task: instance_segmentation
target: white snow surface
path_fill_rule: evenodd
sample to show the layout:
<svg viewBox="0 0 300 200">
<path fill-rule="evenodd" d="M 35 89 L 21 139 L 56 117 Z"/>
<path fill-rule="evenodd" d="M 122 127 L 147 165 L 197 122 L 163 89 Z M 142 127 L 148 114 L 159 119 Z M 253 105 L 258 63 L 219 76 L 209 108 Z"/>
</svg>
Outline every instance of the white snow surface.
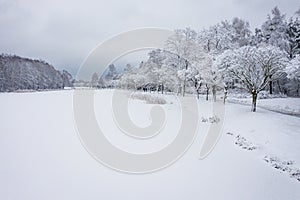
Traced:
<svg viewBox="0 0 300 200">
<path fill-rule="evenodd" d="M 210 155 L 203 160 L 199 160 L 200 149 L 210 122 L 200 120 L 211 117 L 211 103 L 199 99 L 199 131 L 197 137 L 191 147 L 182 158 L 169 167 L 157 172 L 147 174 L 135 175 L 118 172 L 104 166 L 95 160 L 83 147 L 77 133 L 73 116 L 72 98 L 73 90 L 62 91 L 22 93 L 0 93 L 0 123 L 0 199 L 44 200 L 63 199 L 77 200 L 82 199 L 142 199 L 146 200 L 161 199 L 245 199 L 283 199 L 296 200 L 300 199 L 300 182 L 292 174 L 300 168 L 300 118 L 279 113 L 259 108 L 256 113 L 250 113 L 250 106 L 228 103 L 226 107 L 225 122 L 220 140 Z M 167 104 L 160 105 L 165 109 L 167 120 L 165 130 L 159 135 L 148 140 L 136 140 L 125 135 L 116 127 L 111 115 L 111 90 L 95 91 L 95 112 L 99 124 L 109 140 L 118 147 L 131 152 L 150 152 L 162 148 L 173 140 L 179 127 L 179 118 L 180 108 L 176 99 L 170 95 L 166 96 Z M 140 126 L 145 126 L 151 122 L 149 112 L 152 105 L 139 100 L 129 100 L 129 113 L 133 121 Z M 284 99 L 264 100 L 266 105 L 281 105 L 286 101 L 291 108 L 299 109 L 299 99 Z M 283 171 L 273 163 L 287 166 L 291 169 Z M 257 104 L 262 105 L 262 99 Z"/>
<path fill-rule="evenodd" d="M 271 111 L 283 113 L 284 114 L 295 115 L 300 117 L 300 98 L 292 98 L 288 97 L 290 98 L 282 98 L 262 99 L 258 99 L 257 102 L 257 107 L 259 108 L 263 108 Z M 251 105 L 252 103 L 252 99 L 250 98 L 237 98 L 231 97 L 227 100 L 230 102 L 234 103 L 238 103 L 247 105 Z"/>
</svg>

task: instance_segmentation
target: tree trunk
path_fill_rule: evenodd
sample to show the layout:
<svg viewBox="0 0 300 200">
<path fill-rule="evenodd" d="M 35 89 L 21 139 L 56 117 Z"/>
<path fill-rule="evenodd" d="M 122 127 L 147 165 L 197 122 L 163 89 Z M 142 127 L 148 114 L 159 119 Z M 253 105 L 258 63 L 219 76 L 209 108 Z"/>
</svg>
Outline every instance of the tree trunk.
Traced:
<svg viewBox="0 0 300 200">
<path fill-rule="evenodd" d="M 164 86 L 165 85 L 161 84 L 161 91 L 162 95 L 164 92 Z"/>
<path fill-rule="evenodd" d="M 201 83 L 199 83 L 197 82 L 195 86 L 197 94 L 197 99 L 201 98 L 200 97 Z"/>
<path fill-rule="evenodd" d="M 271 80 L 272 76 L 270 74 L 269 79 L 270 77 L 269 86 L 269 90 L 270 94 L 273 94 L 273 82 Z"/>
<path fill-rule="evenodd" d="M 188 62 L 189 61 L 185 60 L 185 69 L 184 76 L 183 87 L 183 91 L 182 95 L 185 96 L 186 88 L 186 72 L 188 68 Z"/>
<path fill-rule="evenodd" d="M 278 79 L 277 81 L 278 89 L 281 94 L 282 92 L 282 90 L 280 85 L 280 81 Z"/>
<path fill-rule="evenodd" d="M 225 87 L 224 90 L 224 96 L 223 103 L 225 104 L 226 103 L 227 95 L 227 87 Z"/>
<path fill-rule="evenodd" d="M 186 84 L 186 75 L 185 75 L 183 83 L 183 87 L 182 96 L 184 97 L 185 96 Z"/>
<path fill-rule="evenodd" d="M 177 95 L 178 97 L 181 93 L 181 87 L 182 86 L 178 85 L 177 90 Z"/>
<path fill-rule="evenodd" d="M 252 112 L 256 112 L 256 108 L 257 98 L 257 92 L 258 91 L 254 90 L 252 92 Z"/>
<path fill-rule="evenodd" d="M 212 86 L 212 87 L 213 101 L 216 102 L 216 86 Z"/>
<path fill-rule="evenodd" d="M 208 101 L 209 89 L 208 85 L 206 85 L 206 101 Z"/>
</svg>

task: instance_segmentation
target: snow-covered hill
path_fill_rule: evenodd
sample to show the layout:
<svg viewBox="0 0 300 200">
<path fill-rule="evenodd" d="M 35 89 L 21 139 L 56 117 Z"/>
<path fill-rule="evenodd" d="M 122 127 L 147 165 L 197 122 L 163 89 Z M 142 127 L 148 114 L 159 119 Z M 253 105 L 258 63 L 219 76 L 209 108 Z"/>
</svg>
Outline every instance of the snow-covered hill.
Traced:
<svg viewBox="0 0 300 200">
<path fill-rule="evenodd" d="M 22 90 L 37 90 L 56 89 L 60 89 L 72 86 L 72 77 L 70 73 L 65 70 L 61 72 L 57 70 L 51 65 L 44 61 L 40 60 L 35 60 L 27 58 L 20 57 L 15 55 L 8 55 L 0 54 L 0 92 L 8 92 Z"/>
<path fill-rule="evenodd" d="M 300 175 L 296 175 L 300 167 L 300 118 L 273 112 L 259 108 L 256 113 L 252 113 L 247 106 L 236 104 L 227 104 L 222 137 L 212 152 L 205 160 L 199 160 L 200 149 L 210 122 L 205 120 L 211 116 L 210 109 L 211 103 L 200 99 L 199 104 L 200 112 L 199 133 L 194 143 L 183 157 L 166 169 L 150 174 L 135 175 L 117 172 L 104 166 L 93 159 L 81 144 L 76 131 L 73 116 L 72 98 L 73 91 L 61 91 L 26 93 L 0 93 L 0 123 L 0 199 L 38 199 L 143 199 L 252 199 L 300 199 Z M 174 139 L 178 121 L 177 115 L 180 110 L 175 98 L 170 95 L 166 96 L 167 104 L 160 104 L 165 110 L 167 117 L 166 130 L 159 136 L 146 140 L 137 141 L 123 134 L 116 128 L 110 112 L 112 90 L 98 90 L 95 95 L 95 111 L 98 122 L 108 138 L 114 145 L 132 152 L 147 152 L 159 149 Z M 136 124 L 143 126 L 150 124 L 149 111 L 152 105 L 136 99 L 129 102 L 130 115 Z"/>
</svg>

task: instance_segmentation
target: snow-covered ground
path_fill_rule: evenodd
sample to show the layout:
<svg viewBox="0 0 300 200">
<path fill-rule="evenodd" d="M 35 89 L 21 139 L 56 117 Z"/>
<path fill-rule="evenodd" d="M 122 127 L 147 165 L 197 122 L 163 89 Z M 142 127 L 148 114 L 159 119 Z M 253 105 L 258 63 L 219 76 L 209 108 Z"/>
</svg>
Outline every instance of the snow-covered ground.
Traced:
<svg viewBox="0 0 300 200">
<path fill-rule="evenodd" d="M 272 111 L 279 112 L 283 114 L 293 115 L 298 116 L 300 117 L 300 98 L 273 98 L 271 99 L 259 99 L 257 103 L 257 107 L 259 108 L 263 108 Z M 243 98 L 229 97 L 228 100 L 228 102 L 243 104 L 247 105 L 251 105 L 252 101 L 252 99 L 250 98 Z"/>
<path fill-rule="evenodd" d="M 81 144 L 77 134 L 73 118 L 72 91 L 55 91 L 51 92 L 19 93 L 0 93 L 0 122 L 0 199 L 117 199 L 239 199 L 300 199 L 300 171 L 298 176 L 297 171 L 300 167 L 300 118 L 270 111 L 261 108 L 255 113 L 251 113 L 248 106 L 230 103 L 226 105 L 225 123 L 222 130 L 223 134 L 212 153 L 205 160 L 199 160 L 200 149 L 206 132 L 210 125 L 210 121 L 202 120 L 211 117 L 211 103 L 200 99 L 199 104 L 200 111 L 199 132 L 195 142 L 183 157 L 166 169 L 150 174 L 135 175 L 117 172 L 104 166 L 93 159 Z M 165 109 L 167 119 L 165 130 L 159 135 L 148 140 L 136 140 L 121 133 L 114 124 L 110 111 L 112 91 L 108 90 L 96 91 L 95 100 L 95 113 L 99 124 L 106 134 L 107 138 L 115 145 L 130 152 L 148 152 L 162 148 L 174 139 L 178 126 L 178 116 L 180 109 L 175 98 L 169 95 L 166 96 L 167 104 L 160 105 Z M 129 102 L 130 115 L 136 124 L 145 126 L 151 122 L 148 112 L 153 105 L 145 103 L 136 99 Z M 290 108 L 299 109 L 299 99 L 285 99 L 259 100 L 258 105 L 277 105 L 288 104 Z"/>
</svg>

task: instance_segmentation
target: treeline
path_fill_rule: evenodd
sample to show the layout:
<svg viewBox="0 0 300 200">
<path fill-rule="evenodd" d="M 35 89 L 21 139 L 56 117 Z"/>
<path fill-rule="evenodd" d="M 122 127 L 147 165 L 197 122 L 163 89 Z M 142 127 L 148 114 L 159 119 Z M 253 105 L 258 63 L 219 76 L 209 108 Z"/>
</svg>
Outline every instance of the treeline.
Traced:
<svg viewBox="0 0 300 200">
<path fill-rule="evenodd" d="M 20 90 L 35 90 L 58 89 L 62 89 L 65 87 L 72 87 L 74 81 L 70 73 L 65 70 L 61 71 L 56 70 L 53 66 L 44 61 L 40 60 L 35 60 L 27 58 L 23 58 L 15 55 L 8 55 L 2 54 L 0 57 L 0 92 L 10 92 Z"/>
<path fill-rule="evenodd" d="M 119 87 L 129 89 L 136 89 L 164 91 L 170 91 L 180 93 L 184 96 L 186 92 L 195 92 L 198 94 L 204 91 L 207 95 L 212 94 L 214 100 L 216 100 L 216 94 L 218 90 L 223 90 L 227 93 L 227 89 L 234 88 L 242 89 L 252 95 L 253 99 L 253 111 L 256 111 L 256 99 L 260 92 L 264 90 L 271 94 L 276 93 L 283 93 L 290 96 L 300 96 L 300 10 L 297 11 L 294 16 L 287 20 L 276 6 L 262 24 L 260 28 L 256 28 L 254 33 L 251 31 L 249 22 L 239 18 L 235 18 L 231 21 L 224 20 L 207 28 L 197 31 L 190 28 L 174 30 L 174 35 L 169 37 L 162 49 L 158 49 L 150 52 L 148 59 L 135 68 L 127 65 L 122 75 L 114 75 L 114 77 L 102 78 L 97 79 L 97 74 L 92 77 L 92 86 L 97 87 Z"/>
</svg>

